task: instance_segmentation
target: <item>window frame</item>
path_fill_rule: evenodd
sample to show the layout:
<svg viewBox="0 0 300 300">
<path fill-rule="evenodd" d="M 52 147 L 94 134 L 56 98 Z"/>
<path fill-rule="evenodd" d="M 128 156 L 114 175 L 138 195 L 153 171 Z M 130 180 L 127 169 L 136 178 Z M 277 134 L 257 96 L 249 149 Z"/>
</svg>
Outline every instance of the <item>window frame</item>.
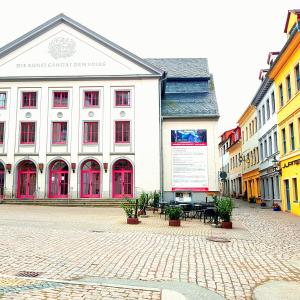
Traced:
<svg viewBox="0 0 300 300">
<path fill-rule="evenodd" d="M 291 80 L 290 75 L 287 75 L 285 81 L 286 79 L 286 90 L 287 100 L 289 101 L 292 97 L 292 93 Z"/>
<path fill-rule="evenodd" d="M 21 108 L 24 109 L 35 109 L 39 106 L 37 105 L 38 99 L 38 95 L 37 91 L 22 91 L 21 94 Z M 24 106 L 24 94 L 35 94 L 36 98 L 35 99 L 35 106 L 31 105 L 31 104 L 28 106 Z M 30 102 L 33 100 L 29 99 Z"/>
<path fill-rule="evenodd" d="M 276 111 L 276 107 L 275 98 L 275 94 L 273 90 L 271 94 L 271 99 L 272 113 L 273 115 Z"/>
<path fill-rule="evenodd" d="M 269 97 L 266 101 L 266 116 L 267 118 L 265 119 L 269 120 L 271 116 L 270 106 L 270 102 Z"/>
<path fill-rule="evenodd" d="M 71 93 L 67 90 L 53 90 L 52 93 L 52 108 L 60 108 L 58 109 L 65 108 L 69 108 L 70 94 Z M 67 103 L 66 105 L 62 105 L 61 102 L 62 104 L 62 95 L 63 93 L 67 93 Z M 59 93 L 61 94 L 60 97 L 60 104 L 58 104 L 55 103 L 55 93 Z"/>
<path fill-rule="evenodd" d="M 20 124 L 20 137 L 19 144 L 22 145 L 32 145 L 36 143 L 36 122 L 25 121 L 21 121 Z M 25 143 L 23 140 L 22 142 L 23 130 L 22 132 L 23 126 L 21 126 L 26 124 L 27 126 L 27 131 L 25 132 L 26 139 Z M 32 133 L 29 127 L 33 124 L 34 126 L 34 141 L 29 141 Z"/>
<path fill-rule="evenodd" d="M 5 91 L 0 91 L 0 95 L 3 94 L 5 94 L 4 106 L 1 106 L 1 101 L 0 104 L 0 109 L 6 109 L 7 105 L 7 97 L 8 93 Z"/>
<path fill-rule="evenodd" d="M 131 94 L 132 94 L 131 90 L 127 89 L 116 89 L 114 92 L 114 106 L 117 107 L 131 107 L 131 98 L 132 100 Z M 122 104 L 117 104 L 117 93 L 125 93 L 125 92 L 129 93 L 128 102 L 128 104 L 124 104 L 124 98 L 122 95 Z"/>
<path fill-rule="evenodd" d="M 51 144 L 54 145 L 66 145 L 68 141 L 68 122 L 66 121 L 53 121 L 52 124 L 52 128 L 51 137 L 52 139 Z M 54 142 L 54 124 L 60 124 L 60 135 L 59 133 L 60 140 L 58 142 Z M 66 124 L 66 128 L 67 128 L 66 132 L 67 132 L 66 136 L 66 140 L 64 141 L 62 141 L 62 130 L 61 126 L 62 124 Z"/>
<path fill-rule="evenodd" d="M 282 151 L 284 155 L 287 153 L 286 140 L 286 131 L 284 127 L 281 131 L 282 139 L 282 144 L 283 148 L 282 150 L 284 151 Z"/>
<path fill-rule="evenodd" d="M 0 145 L 3 145 L 5 140 L 5 122 L 0 122 L 0 141 Z M 1 127 L 2 127 L 4 128 L 1 129 Z"/>
<path fill-rule="evenodd" d="M 91 145 L 99 144 L 99 121 L 84 121 L 83 124 L 83 144 L 88 145 L 93 144 Z M 97 132 L 97 141 L 95 142 L 91 141 L 93 136 L 93 130 L 90 130 L 89 134 L 88 132 L 89 140 L 86 139 L 87 135 L 86 134 L 86 129 L 88 129 L 89 128 L 85 125 L 89 125 L 87 124 L 93 125 L 91 124 L 96 124 Z M 90 128 L 92 128 L 91 126 Z"/>
<path fill-rule="evenodd" d="M 100 107 L 100 91 L 96 90 L 84 90 L 83 93 L 83 108 L 96 108 Z M 86 94 L 88 93 L 94 93 L 98 95 L 98 103 L 96 106 L 95 104 L 91 105 L 87 105 L 86 98 Z"/>
<path fill-rule="evenodd" d="M 131 121 L 127 120 L 115 120 L 114 140 L 115 144 L 130 144 L 131 142 Z M 122 124 L 122 132 L 121 130 L 122 135 L 122 139 L 121 141 L 117 141 L 117 124 L 120 123 Z M 124 141 L 124 124 L 128 124 L 129 125 L 128 136 L 128 141 Z"/>
<path fill-rule="evenodd" d="M 294 68 L 295 84 L 296 89 L 295 89 L 298 93 L 300 90 L 300 66 L 298 62 Z M 297 72 L 298 73 L 298 77 L 297 74 Z M 298 69 L 298 72 L 297 71 Z"/>
<path fill-rule="evenodd" d="M 290 150 L 293 151 L 295 150 L 295 137 L 294 128 L 294 124 L 293 122 L 289 124 L 289 128 L 290 142 Z"/>
<path fill-rule="evenodd" d="M 279 95 L 280 107 L 283 107 L 284 105 L 284 98 L 283 91 L 283 87 L 282 83 L 281 83 L 278 88 Z"/>
<path fill-rule="evenodd" d="M 297 177 L 292 177 L 292 181 L 293 197 L 293 203 L 298 203 L 299 201 L 298 188 L 298 184 Z"/>
</svg>

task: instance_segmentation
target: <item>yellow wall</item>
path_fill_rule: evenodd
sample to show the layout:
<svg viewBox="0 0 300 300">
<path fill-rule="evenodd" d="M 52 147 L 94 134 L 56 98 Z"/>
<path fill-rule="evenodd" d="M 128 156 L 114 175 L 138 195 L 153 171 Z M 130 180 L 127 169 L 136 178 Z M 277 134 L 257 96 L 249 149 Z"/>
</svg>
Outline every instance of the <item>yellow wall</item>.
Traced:
<svg viewBox="0 0 300 300">
<path fill-rule="evenodd" d="M 297 24 L 297 14 L 291 12 L 290 14 L 289 21 L 287 29 L 287 33 L 289 37 L 289 34 L 288 34 L 293 26 L 295 25 L 296 22 Z"/>
<path fill-rule="evenodd" d="M 259 198 L 260 196 L 260 192 L 259 169 L 256 169 L 242 175 L 243 188 L 243 191 L 244 193 L 247 188 L 247 195 L 248 201 L 250 197 L 254 197 Z M 251 189 L 250 187 L 251 185 Z"/>
</svg>

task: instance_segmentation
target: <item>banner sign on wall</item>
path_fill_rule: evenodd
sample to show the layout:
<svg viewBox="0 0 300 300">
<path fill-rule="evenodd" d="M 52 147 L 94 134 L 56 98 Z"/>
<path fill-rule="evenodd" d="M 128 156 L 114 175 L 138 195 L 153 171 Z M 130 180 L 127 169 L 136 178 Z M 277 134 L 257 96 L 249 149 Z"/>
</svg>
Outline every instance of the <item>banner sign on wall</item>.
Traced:
<svg viewBox="0 0 300 300">
<path fill-rule="evenodd" d="M 207 131 L 204 129 L 198 129 L 196 130 L 171 130 L 172 161 L 172 191 L 199 191 L 201 192 L 208 191 L 208 172 L 207 149 Z"/>
</svg>

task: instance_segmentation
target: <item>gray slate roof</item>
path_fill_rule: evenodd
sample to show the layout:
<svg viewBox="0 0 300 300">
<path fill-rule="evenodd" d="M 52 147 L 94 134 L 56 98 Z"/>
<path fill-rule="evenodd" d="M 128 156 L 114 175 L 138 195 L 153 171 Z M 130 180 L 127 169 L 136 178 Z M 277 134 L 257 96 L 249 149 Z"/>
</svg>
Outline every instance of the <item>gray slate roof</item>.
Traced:
<svg viewBox="0 0 300 300">
<path fill-rule="evenodd" d="M 146 58 L 145 60 L 162 70 L 168 72 L 167 77 L 170 78 L 209 78 L 210 76 L 208 66 L 207 58 Z"/>
</svg>

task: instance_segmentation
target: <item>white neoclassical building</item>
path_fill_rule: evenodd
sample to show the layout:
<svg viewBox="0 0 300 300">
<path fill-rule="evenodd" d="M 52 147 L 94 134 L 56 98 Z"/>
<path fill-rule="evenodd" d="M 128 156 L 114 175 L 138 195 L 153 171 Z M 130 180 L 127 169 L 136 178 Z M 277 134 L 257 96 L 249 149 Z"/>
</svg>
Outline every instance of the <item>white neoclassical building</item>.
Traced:
<svg viewBox="0 0 300 300">
<path fill-rule="evenodd" d="M 134 197 L 142 191 L 162 191 L 168 200 L 189 192 L 189 196 L 217 191 L 217 145 L 216 128 L 218 113 L 212 82 L 205 59 L 142 59 L 106 39 L 66 16 L 61 14 L 0 49 L 0 196 L 6 198 L 30 199 L 59 198 L 113 198 Z M 193 170 L 187 169 L 186 176 L 180 171 L 184 159 L 196 160 L 196 166 Z M 189 113 L 187 107 L 194 107 L 195 113 Z M 184 102 L 186 107 L 179 106 Z M 202 108 L 201 113 L 196 107 Z"/>
</svg>

